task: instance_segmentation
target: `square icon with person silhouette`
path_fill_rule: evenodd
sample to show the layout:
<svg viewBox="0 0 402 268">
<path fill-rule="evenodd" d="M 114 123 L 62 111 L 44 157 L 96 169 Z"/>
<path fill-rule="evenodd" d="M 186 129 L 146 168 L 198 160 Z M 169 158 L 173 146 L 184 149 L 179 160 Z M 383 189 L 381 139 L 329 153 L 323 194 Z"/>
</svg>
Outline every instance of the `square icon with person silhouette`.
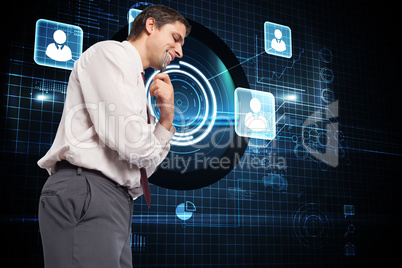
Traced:
<svg viewBox="0 0 402 268">
<path fill-rule="evenodd" d="M 275 99 L 272 93 L 248 89 L 238 87 L 235 91 L 235 132 L 240 136 L 262 139 L 266 139 L 271 140 L 275 138 L 276 134 L 275 107 Z"/>
<path fill-rule="evenodd" d="M 271 22 L 264 22 L 264 37 L 265 51 L 269 54 L 287 58 L 292 58 L 292 46 L 291 29 L 287 26 L 282 25 Z"/>
<path fill-rule="evenodd" d="M 39 19 L 36 23 L 35 41 L 34 48 L 34 61 L 40 65 L 64 69 L 72 70 L 74 66 L 74 62 L 79 58 L 82 53 L 83 39 L 83 30 L 78 26 L 68 24 L 44 19 Z"/>
</svg>

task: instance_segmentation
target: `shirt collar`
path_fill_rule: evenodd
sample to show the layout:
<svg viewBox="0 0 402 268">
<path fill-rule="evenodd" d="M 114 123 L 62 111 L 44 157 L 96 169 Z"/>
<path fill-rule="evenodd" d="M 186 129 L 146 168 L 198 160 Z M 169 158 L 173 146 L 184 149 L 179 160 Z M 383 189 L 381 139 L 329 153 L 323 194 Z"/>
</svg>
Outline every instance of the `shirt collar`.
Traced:
<svg viewBox="0 0 402 268">
<path fill-rule="evenodd" d="M 143 72 L 144 72 L 142 61 L 139 53 L 137 49 L 129 42 L 125 40 L 121 43 L 127 48 L 127 50 L 129 53 L 134 59 L 134 60 L 138 66 L 142 73 Z"/>
</svg>

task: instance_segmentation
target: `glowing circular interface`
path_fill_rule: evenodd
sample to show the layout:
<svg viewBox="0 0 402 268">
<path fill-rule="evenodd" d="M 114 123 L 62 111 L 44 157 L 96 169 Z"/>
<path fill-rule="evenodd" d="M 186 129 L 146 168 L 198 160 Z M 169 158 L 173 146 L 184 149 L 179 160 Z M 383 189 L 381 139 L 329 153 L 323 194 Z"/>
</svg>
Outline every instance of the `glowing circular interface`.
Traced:
<svg viewBox="0 0 402 268">
<path fill-rule="evenodd" d="M 195 66 L 183 61 L 179 61 L 179 64 L 169 65 L 164 73 L 168 73 L 174 87 L 175 109 L 175 118 L 173 124 L 176 128 L 176 132 L 171 142 L 171 145 L 182 146 L 187 146 L 196 144 L 206 137 L 213 127 L 217 116 L 217 106 L 215 94 L 211 84 L 205 76 Z M 159 118 L 160 112 L 156 104 L 156 98 L 152 98 L 148 95 L 149 105 L 152 114 Z M 145 86 L 149 91 L 149 86 L 153 80 L 153 77 L 160 71 L 155 71 L 148 79 Z"/>
<path fill-rule="evenodd" d="M 248 138 L 238 136 L 234 129 L 234 91 L 236 87 L 250 88 L 244 72 L 237 58 L 226 44 L 212 32 L 198 23 L 188 20 L 192 27 L 190 35 L 186 37 L 183 49 L 183 58 L 177 58 L 169 65 L 165 71 L 169 76 L 174 88 L 175 117 L 173 122 L 176 132 L 171 142 L 170 152 L 149 180 L 152 184 L 172 189 L 195 189 L 207 186 L 221 179 L 233 169 L 241 158 L 248 144 Z M 148 104 L 150 111 L 158 120 L 160 116 L 160 111 L 156 104 L 156 98 L 150 97 L 148 93 Z M 148 91 L 153 77 L 159 72 L 149 68 L 145 71 L 146 87 Z M 117 33 L 112 39 L 122 41 L 127 37 L 128 25 Z"/>
<path fill-rule="evenodd" d="M 328 230 L 330 227 L 330 222 L 329 218 L 325 209 L 318 204 L 313 203 L 309 203 L 300 207 L 294 216 L 293 221 L 293 226 L 296 236 L 300 243 L 309 248 L 315 249 L 320 248 L 324 246 L 328 236 Z"/>
</svg>

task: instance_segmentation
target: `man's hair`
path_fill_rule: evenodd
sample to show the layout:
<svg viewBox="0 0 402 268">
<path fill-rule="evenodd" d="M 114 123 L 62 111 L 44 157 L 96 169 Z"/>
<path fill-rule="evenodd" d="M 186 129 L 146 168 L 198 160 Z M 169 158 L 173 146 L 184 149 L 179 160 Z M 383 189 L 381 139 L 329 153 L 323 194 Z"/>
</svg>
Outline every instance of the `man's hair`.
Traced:
<svg viewBox="0 0 402 268">
<path fill-rule="evenodd" d="M 169 7 L 161 5 L 154 5 L 146 8 L 140 13 L 137 16 L 132 23 L 129 36 L 128 35 L 127 40 L 135 40 L 145 31 L 146 27 L 146 23 L 147 19 L 151 17 L 155 19 L 156 26 L 159 30 L 163 26 L 170 23 L 180 22 L 185 25 L 186 29 L 186 37 L 190 33 L 191 27 L 187 20 L 180 14 L 175 10 Z"/>
</svg>

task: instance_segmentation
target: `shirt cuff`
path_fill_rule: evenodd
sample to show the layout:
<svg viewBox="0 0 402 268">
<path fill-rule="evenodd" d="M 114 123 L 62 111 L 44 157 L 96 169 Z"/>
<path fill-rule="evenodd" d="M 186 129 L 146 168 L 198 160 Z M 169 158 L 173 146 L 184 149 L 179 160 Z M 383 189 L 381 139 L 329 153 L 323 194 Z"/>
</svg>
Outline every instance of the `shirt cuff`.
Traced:
<svg viewBox="0 0 402 268">
<path fill-rule="evenodd" d="M 165 145 L 169 144 L 171 140 L 176 132 L 176 130 L 174 126 L 172 125 L 169 131 L 158 122 L 156 126 L 155 127 L 154 134 L 160 143 Z"/>
</svg>

